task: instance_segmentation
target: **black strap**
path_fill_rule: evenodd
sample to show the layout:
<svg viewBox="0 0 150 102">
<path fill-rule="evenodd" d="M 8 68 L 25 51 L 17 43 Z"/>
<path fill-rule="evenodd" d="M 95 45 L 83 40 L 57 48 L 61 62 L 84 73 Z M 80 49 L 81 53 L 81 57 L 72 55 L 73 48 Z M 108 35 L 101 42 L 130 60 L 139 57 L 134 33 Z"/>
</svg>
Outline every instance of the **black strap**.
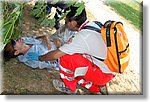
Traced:
<svg viewBox="0 0 150 102">
<path fill-rule="evenodd" d="M 107 47 L 110 47 L 111 45 L 111 41 L 110 32 L 110 28 L 111 24 L 108 24 L 106 30 L 106 37 Z"/>
<path fill-rule="evenodd" d="M 95 59 L 102 61 L 106 60 L 104 59 L 103 59 L 93 56 Z"/>
<path fill-rule="evenodd" d="M 89 25 L 85 26 L 85 27 L 81 29 L 87 29 L 95 31 L 99 33 L 101 33 L 100 29 L 92 26 L 87 26 Z M 97 21 L 92 21 L 101 28 L 103 25 L 101 22 Z"/>
<path fill-rule="evenodd" d="M 106 37 L 107 47 L 110 47 L 111 45 L 110 32 L 110 27 L 113 22 L 114 21 L 111 22 L 110 20 L 108 24 L 107 22 L 107 24 L 106 28 L 107 26 L 106 31 Z M 100 29 L 92 26 L 87 26 L 89 25 L 85 26 L 85 27 L 81 29 L 87 29 L 95 31 L 99 33 L 101 33 Z M 92 21 L 99 26 L 100 28 L 104 25 L 102 23 L 97 21 Z M 106 25 L 106 24 L 105 23 L 105 25 Z"/>
<path fill-rule="evenodd" d="M 128 49 L 129 45 L 129 42 L 128 44 L 125 49 L 125 50 L 119 52 L 120 54 L 124 52 Z"/>
<path fill-rule="evenodd" d="M 91 57 L 91 55 L 89 55 L 92 61 L 92 66 L 94 66 L 94 62 L 92 58 L 93 57 L 98 60 L 103 62 L 105 60 L 94 56 Z"/>
<path fill-rule="evenodd" d="M 95 31 L 99 33 L 100 33 L 100 29 L 92 26 L 86 26 L 83 28 L 81 29 L 87 29 Z"/>
<path fill-rule="evenodd" d="M 97 21 L 92 21 L 99 26 L 101 28 L 103 25 L 101 22 Z"/>
</svg>

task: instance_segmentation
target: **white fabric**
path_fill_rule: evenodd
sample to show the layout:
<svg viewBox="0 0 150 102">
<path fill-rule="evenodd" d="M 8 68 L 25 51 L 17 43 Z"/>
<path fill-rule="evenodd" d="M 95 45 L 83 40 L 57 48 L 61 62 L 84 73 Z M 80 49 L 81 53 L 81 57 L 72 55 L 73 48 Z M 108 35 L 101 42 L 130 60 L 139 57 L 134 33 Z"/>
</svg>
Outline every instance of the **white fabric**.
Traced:
<svg viewBox="0 0 150 102">
<path fill-rule="evenodd" d="M 107 55 L 107 48 L 100 33 L 90 30 L 86 29 L 82 29 L 82 30 L 78 32 L 75 36 L 71 38 L 67 44 L 63 44 L 65 45 L 59 48 L 60 51 L 61 49 L 61 51 L 70 55 L 74 54 L 75 53 L 80 53 L 85 54 L 83 53 L 87 54 L 100 58 L 105 59 Z M 106 73 L 110 73 L 111 72 L 107 66 L 108 65 L 106 65 L 102 62 L 93 58 L 94 64 L 96 64 L 102 71 Z M 99 28 L 98 25 L 97 26 L 94 22 L 91 22 L 87 23 L 87 25 L 92 26 Z M 91 60 L 90 58 L 89 60 Z"/>
<path fill-rule="evenodd" d="M 87 67 L 80 67 L 76 68 L 74 75 L 74 77 L 81 76 L 85 76 L 86 73 L 88 69 L 88 65 Z"/>
<path fill-rule="evenodd" d="M 87 84 L 84 86 L 88 89 L 92 86 L 92 82 L 91 82 Z"/>
<path fill-rule="evenodd" d="M 59 64 L 60 69 L 68 74 L 73 74 L 74 72 L 65 68 L 60 65 Z"/>
<path fill-rule="evenodd" d="M 88 66 L 84 67 L 80 67 L 76 68 L 75 72 L 72 71 L 65 68 L 60 65 L 60 69 L 68 74 L 74 74 L 74 77 L 80 76 L 84 76 L 86 73 L 88 69 Z"/>
<path fill-rule="evenodd" d="M 24 43 L 28 44 L 32 44 L 32 46 L 25 55 L 19 55 L 18 58 L 20 62 L 22 62 L 28 66 L 32 67 L 33 68 L 41 68 L 39 69 L 48 68 L 55 68 L 55 70 L 59 70 L 58 66 L 59 66 L 58 62 L 56 60 L 52 61 L 47 61 L 49 62 L 37 60 L 30 60 L 26 58 L 28 57 L 26 57 L 29 52 L 37 52 L 41 55 L 45 54 L 50 51 L 47 46 L 46 44 L 39 40 L 35 39 L 35 37 L 22 37 L 22 38 L 24 42 Z M 52 42 L 52 49 L 50 50 L 55 50 L 56 48 L 56 47 Z"/>
<path fill-rule="evenodd" d="M 74 77 L 70 77 L 66 76 L 62 73 L 60 73 L 60 77 L 63 79 L 65 79 L 69 81 L 75 80 L 74 79 Z"/>
<path fill-rule="evenodd" d="M 62 45 L 64 45 L 71 37 L 77 33 L 78 32 L 72 31 L 70 31 L 66 25 L 63 25 L 61 28 L 56 31 L 56 33 L 54 33 L 54 34 L 50 36 L 50 40 L 53 41 L 55 39 L 59 39 L 60 40 Z"/>
<path fill-rule="evenodd" d="M 84 83 L 85 81 L 86 80 L 82 79 L 79 81 L 78 82 L 79 85 Z"/>
</svg>

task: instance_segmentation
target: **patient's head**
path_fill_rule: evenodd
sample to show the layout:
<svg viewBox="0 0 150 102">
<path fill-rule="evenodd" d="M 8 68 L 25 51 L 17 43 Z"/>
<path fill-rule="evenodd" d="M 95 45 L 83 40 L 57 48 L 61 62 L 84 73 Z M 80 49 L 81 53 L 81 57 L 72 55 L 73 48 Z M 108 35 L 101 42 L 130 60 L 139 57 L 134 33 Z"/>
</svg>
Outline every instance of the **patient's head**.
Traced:
<svg viewBox="0 0 150 102">
<path fill-rule="evenodd" d="M 25 43 L 22 42 L 24 41 L 20 38 L 19 39 L 13 40 L 12 40 L 5 45 L 3 53 L 4 54 L 4 58 L 8 59 L 11 58 L 17 57 L 19 55 L 23 54 L 24 50 L 25 50 L 24 47 L 25 47 Z"/>
</svg>

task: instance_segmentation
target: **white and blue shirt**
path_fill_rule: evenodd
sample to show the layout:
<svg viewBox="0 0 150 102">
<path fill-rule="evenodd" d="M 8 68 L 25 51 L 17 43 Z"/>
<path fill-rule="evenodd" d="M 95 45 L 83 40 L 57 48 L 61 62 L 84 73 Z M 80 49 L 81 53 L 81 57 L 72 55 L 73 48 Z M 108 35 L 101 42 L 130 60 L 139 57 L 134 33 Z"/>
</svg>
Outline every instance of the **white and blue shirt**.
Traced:
<svg viewBox="0 0 150 102">
<path fill-rule="evenodd" d="M 24 43 L 28 44 L 32 44 L 31 48 L 29 49 L 25 55 L 19 55 L 18 58 L 20 62 L 22 62 L 28 66 L 32 67 L 33 68 L 41 68 L 39 69 L 48 68 L 58 70 L 59 70 L 58 65 L 59 67 L 59 64 L 57 60 L 51 61 L 49 61 L 45 62 L 47 61 L 33 60 L 29 60 L 27 57 L 28 53 L 33 52 L 38 52 L 38 54 L 42 55 L 48 53 L 50 51 L 57 49 L 53 42 L 51 42 L 52 46 L 52 47 L 50 50 L 47 46 L 47 45 L 40 40 L 36 39 L 35 35 L 34 37 L 22 37 L 22 38 L 24 42 Z"/>
</svg>

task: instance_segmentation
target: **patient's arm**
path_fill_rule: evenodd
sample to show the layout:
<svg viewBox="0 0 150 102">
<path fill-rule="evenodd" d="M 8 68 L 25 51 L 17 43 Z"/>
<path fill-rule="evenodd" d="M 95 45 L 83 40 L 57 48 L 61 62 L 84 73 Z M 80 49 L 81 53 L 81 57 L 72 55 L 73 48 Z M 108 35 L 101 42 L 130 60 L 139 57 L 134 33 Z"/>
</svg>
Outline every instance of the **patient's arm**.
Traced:
<svg viewBox="0 0 150 102">
<path fill-rule="evenodd" d="M 54 43 L 57 48 L 61 47 L 62 44 L 61 43 L 60 39 L 54 39 Z"/>
<path fill-rule="evenodd" d="M 37 39 L 42 39 L 42 41 L 46 43 L 49 49 L 51 49 L 52 46 L 49 38 L 48 35 L 45 35 L 37 37 Z"/>
</svg>

